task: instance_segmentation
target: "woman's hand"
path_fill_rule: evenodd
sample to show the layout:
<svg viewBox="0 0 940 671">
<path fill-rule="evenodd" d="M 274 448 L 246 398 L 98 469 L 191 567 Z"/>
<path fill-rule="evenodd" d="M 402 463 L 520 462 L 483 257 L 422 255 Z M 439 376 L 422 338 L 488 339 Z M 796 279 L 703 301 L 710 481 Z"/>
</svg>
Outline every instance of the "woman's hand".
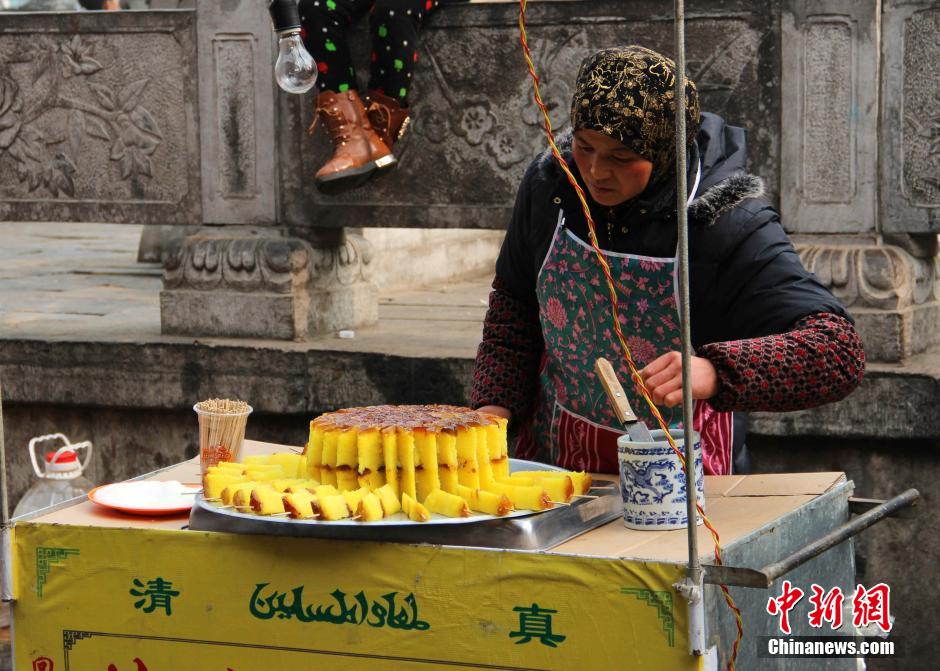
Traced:
<svg viewBox="0 0 940 671">
<path fill-rule="evenodd" d="M 675 350 L 657 358 L 639 372 L 651 395 L 654 402 L 669 407 L 680 405 L 682 401 L 682 369 L 681 354 Z M 695 356 L 691 357 L 692 399 L 709 399 L 718 392 L 718 380 L 716 369 L 708 359 Z"/>
<path fill-rule="evenodd" d="M 477 411 L 482 412 L 488 413 L 502 417 L 506 419 L 511 419 L 511 411 L 505 408 L 500 406 L 491 405 L 478 408 L 477 407 Z"/>
</svg>

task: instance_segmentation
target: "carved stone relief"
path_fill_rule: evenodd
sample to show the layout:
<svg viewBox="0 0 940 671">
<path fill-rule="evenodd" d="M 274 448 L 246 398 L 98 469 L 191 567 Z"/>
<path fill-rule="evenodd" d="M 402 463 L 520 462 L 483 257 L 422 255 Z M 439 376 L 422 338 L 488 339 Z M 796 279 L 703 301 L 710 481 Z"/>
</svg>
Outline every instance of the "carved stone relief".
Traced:
<svg viewBox="0 0 940 671">
<path fill-rule="evenodd" d="M 275 167 L 280 155 L 275 145 L 273 58 L 272 45 L 274 38 L 266 3 L 255 0 L 228 0 L 224 2 L 198 2 L 198 66 L 203 222 L 215 224 L 277 225 L 276 200 L 279 192 Z"/>
<path fill-rule="evenodd" d="M 940 43 L 936 40 L 940 30 L 940 7 L 935 0 L 882 0 L 881 93 L 881 116 L 879 130 L 880 191 L 879 196 L 881 230 L 888 233 L 940 233 L 940 92 Z"/>
<path fill-rule="evenodd" d="M 270 237 L 236 237 L 216 238 L 196 235 L 174 241 L 164 259 L 164 289 L 191 289 L 201 291 L 221 290 L 251 292 L 290 293 L 297 285 L 306 283 L 309 277 L 311 251 L 309 245 L 298 239 Z"/>
<path fill-rule="evenodd" d="M 940 257 L 916 258 L 899 247 L 888 245 L 852 245 L 797 243 L 796 248 L 805 266 L 848 307 L 874 308 L 884 310 L 900 310 L 940 299 Z"/>
<path fill-rule="evenodd" d="M 164 256 L 163 290 L 161 294 L 162 333 L 226 337 L 248 337 L 303 340 L 308 334 L 327 332 L 374 323 L 378 313 L 378 293 L 371 281 L 372 246 L 360 236 L 349 235 L 338 245 L 314 248 L 305 240 L 279 236 L 278 231 L 270 229 L 251 229 L 239 235 L 233 228 L 204 228 L 201 233 L 173 241 Z"/>
<path fill-rule="evenodd" d="M 337 247 L 314 247 L 311 268 L 311 286 L 318 288 L 326 288 L 338 286 L 347 286 L 359 282 L 370 282 L 372 278 L 372 265 L 373 252 L 372 245 L 361 235 L 347 233 L 342 244 Z"/>
<path fill-rule="evenodd" d="M 929 207 L 940 207 L 940 67 L 936 67 L 940 60 L 940 9 L 926 9 L 913 14 L 905 23 L 903 48 L 904 60 L 902 93 L 903 141 L 902 163 L 903 167 L 902 186 L 906 197 L 914 206 Z"/>
<path fill-rule="evenodd" d="M 253 198 L 257 189 L 255 121 L 253 39 L 251 35 L 218 36 L 213 42 L 216 74 L 216 107 L 219 125 L 218 153 L 219 185 L 221 194 L 228 198 Z"/>
<path fill-rule="evenodd" d="M 132 189 L 140 189 L 145 182 L 153 179 L 153 156 L 165 139 L 159 125 L 141 99 L 152 78 L 146 77 L 118 85 L 110 85 L 93 76 L 105 68 L 95 57 L 96 41 L 75 34 L 70 39 L 43 38 L 27 46 L 24 53 L 5 58 L 0 65 L 0 147 L 14 163 L 17 180 L 35 198 L 76 197 L 75 178 L 82 163 L 81 173 L 90 173 L 89 167 L 80 158 L 84 150 L 107 149 L 113 177 L 132 184 Z M 65 124 L 52 123 L 53 118 Z"/>
<path fill-rule="evenodd" d="M 88 29 L 75 28 L 63 15 L 6 15 L 0 31 L 0 218 L 29 220 L 126 221 L 137 215 L 135 223 L 145 223 L 149 214 L 163 223 L 189 223 L 198 218 L 198 149 L 195 145 L 194 105 L 190 66 L 193 59 L 191 17 L 163 17 L 155 28 L 141 13 L 127 13 L 110 26 L 90 23 Z M 87 15 L 78 15 L 75 23 L 88 23 Z"/>
<path fill-rule="evenodd" d="M 851 115 L 854 102 L 855 70 L 854 65 L 855 37 L 853 24 L 844 17 L 821 18 L 812 16 L 804 28 L 803 61 L 804 65 L 803 126 L 802 193 L 807 201 L 818 203 L 848 203 L 855 195 L 855 125 Z"/>
</svg>

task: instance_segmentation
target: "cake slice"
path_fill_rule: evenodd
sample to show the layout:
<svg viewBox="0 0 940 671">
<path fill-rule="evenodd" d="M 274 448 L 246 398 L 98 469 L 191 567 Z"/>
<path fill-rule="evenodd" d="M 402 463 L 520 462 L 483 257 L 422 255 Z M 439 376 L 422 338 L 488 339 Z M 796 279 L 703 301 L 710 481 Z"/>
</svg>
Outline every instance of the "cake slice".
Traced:
<svg viewBox="0 0 940 671">
<path fill-rule="evenodd" d="M 324 428 L 313 420 L 310 426 L 310 431 L 307 445 L 304 453 L 307 459 L 307 467 L 308 477 L 320 481 L 322 477 L 321 470 L 322 465 L 323 447 Z"/>
<path fill-rule="evenodd" d="M 387 484 L 377 489 L 373 493 L 379 497 L 386 517 L 401 511 L 401 504 L 399 499 L 395 494 L 390 484 Z"/>
<path fill-rule="evenodd" d="M 402 493 L 402 509 L 411 521 L 420 522 L 427 522 L 430 518 L 430 514 L 426 507 L 414 499 L 406 493 Z"/>
<path fill-rule="evenodd" d="M 456 443 L 456 432 L 444 430 L 436 435 L 438 473 L 441 489 L 449 493 L 456 493 L 456 488 L 459 483 L 458 474 L 458 461 Z"/>
<path fill-rule="evenodd" d="M 526 477 L 541 481 L 542 479 L 568 476 L 572 481 L 575 495 L 582 494 L 586 494 L 590 491 L 592 484 L 592 479 L 591 475 L 585 472 L 559 471 L 551 471 L 542 470 L 538 471 L 518 471 L 511 474 L 512 478 L 521 477 Z"/>
<path fill-rule="evenodd" d="M 499 494 L 505 494 L 516 509 L 522 509 L 538 511 L 549 509 L 553 507 L 553 503 L 547 492 L 540 486 L 518 486 L 505 484 L 497 482 L 492 482 L 482 489 Z"/>
<path fill-rule="evenodd" d="M 449 517 L 470 517 L 470 509 L 466 501 L 458 495 L 448 493 L 440 489 L 437 489 L 428 494 L 424 502 L 425 507 L 431 512 L 440 514 Z"/>
<path fill-rule="evenodd" d="M 487 443 L 487 450 L 489 454 L 492 475 L 494 479 L 509 476 L 508 446 L 506 439 L 506 431 L 500 427 L 498 422 L 485 427 Z"/>
<path fill-rule="evenodd" d="M 380 498 L 374 492 L 370 492 L 364 496 L 358 505 L 356 513 L 361 521 L 375 521 L 384 518 L 384 512 Z"/>
<path fill-rule="evenodd" d="M 476 431 L 475 427 L 469 427 L 461 426 L 456 429 L 456 447 L 458 463 L 458 483 L 473 489 L 478 489 L 480 485 L 479 474 L 477 464 Z"/>
<path fill-rule="evenodd" d="M 231 474 L 223 473 L 207 473 L 202 477 L 203 487 L 203 497 L 208 500 L 220 499 L 223 488 L 229 485 L 249 481 L 246 475 L 232 471 Z"/>
<path fill-rule="evenodd" d="M 415 450 L 414 434 L 409 430 L 402 429 L 397 432 L 397 447 L 398 459 L 401 466 L 400 479 L 399 481 L 402 495 L 407 494 L 414 499 L 416 495 Z"/>
<path fill-rule="evenodd" d="M 337 482 L 336 486 L 341 492 L 359 489 L 358 474 L 358 429 L 352 428 L 340 432 L 337 439 L 337 451 L 335 471 Z"/>
<path fill-rule="evenodd" d="M 367 429 L 358 433 L 358 483 L 360 487 L 367 487 L 374 491 L 386 483 L 384 454 L 380 431 L 375 428 Z"/>
<path fill-rule="evenodd" d="M 349 518 L 350 512 L 346 500 L 343 495 L 338 494 L 336 495 L 318 497 L 319 512 L 321 519 L 334 521 Z"/>
<path fill-rule="evenodd" d="M 283 503 L 283 494 L 272 489 L 264 487 L 261 487 L 251 490 L 250 501 L 250 506 L 251 510 L 260 515 L 268 515 L 284 513 L 285 509 Z"/>
<path fill-rule="evenodd" d="M 491 492 L 477 489 L 473 489 L 462 485 L 458 485 L 457 490 L 457 494 L 467 502 L 471 510 L 497 516 L 502 516 L 507 514 L 513 510 L 513 505 L 509 498 L 504 494 L 498 494 Z"/>
<path fill-rule="evenodd" d="M 541 486 L 548 494 L 552 501 L 559 502 L 569 502 L 574 494 L 575 490 L 571 477 L 564 473 L 558 473 L 556 472 L 553 477 L 546 477 L 538 478 L 513 474 L 507 478 L 499 477 L 496 481 L 506 484 L 521 486 Z"/>
<path fill-rule="evenodd" d="M 368 488 L 363 487 L 355 490 L 350 490 L 342 491 L 341 494 L 346 501 L 351 515 L 354 514 L 363 498 L 367 494 L 371 492 Z"/>
<path fill-rule="evenodd" d="M 337 480 L 335 470 L 337 462 L 337 442 L 339 431 L 324 431 L 323 438 L 323 448 L 321 457 L 322 461 L 321 466 L 321 475 L 319 479 L 321 483 L 336 486 Z"/>
<path fill-rule="evenodd" d="M 313 509 L 313 503 L 315 497 L 309 490 L 303 489 L 296 492 L 292 492 L 288 493 L 283 496 L 283 504 L 285 511 L 289 513 L 292 518 L 299 519 L 306 519 L 315 517 L 316 513 Z"/>
<path fill-rule="evenodd" d="M 223 504 L 229 506 L 234 504 L 234 498 L 236 493 L 244 489 L 250 490 L 253 487 L 259 486 L 263 483 L 257 481 L 247 480 L 243 482 L 233 483 L 225 486 L 220 493 L 220 498 Z"/>
<path fill-rule="evenodd" d="M 393 428 L 386 428 L 381 431 L 386 483 L 391 489 L 397 499 L 401 497 L 400 479 L 401 465 L 399 460 L 397 446 L 397 431 Z"/>
<path fill-rule="evenodd" d="M 428 495 L 435 490 L 440 489 L 440 482 L 438 472 L 437 452 L 436 441 L 437 435 L 422 428 L 414 430 L 415 454 L 415 463 L 416 499 L 423 502 Z"/>
<path fill-rule="evenodd" d="M 475 427 L 476 447 L 477 466 L 479 474 L 479 488 L 485 488 L 495 480 L 492 467 L 491 449 L 499 450 L 495 444 L 491 447 L 489 444 L 489 433 L 484 425 L 480 427 Z"/>
</svg>

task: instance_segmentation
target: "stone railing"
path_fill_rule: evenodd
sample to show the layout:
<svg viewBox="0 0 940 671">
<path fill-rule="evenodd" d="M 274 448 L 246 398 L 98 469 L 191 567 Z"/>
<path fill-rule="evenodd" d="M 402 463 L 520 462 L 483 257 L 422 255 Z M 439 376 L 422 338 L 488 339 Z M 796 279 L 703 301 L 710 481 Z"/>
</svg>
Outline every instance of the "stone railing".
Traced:
<svg viewBox="0 0 940 671">
<path fill-rule="evenodd" d="M 370 278 L 368 244 L 347 229 L 380 226 L 495 228 L 505 227 L 520 176 L 544 143 L 519 47 L 516 2 L 443 6 L 429 21 L 421 36 L 413 130 L 400 146 L 398 171 L 355 191 L 329 198 L 314 190 L 311 175 L 329 151 L 324 136 L 307 137 L 314 99 L 280 94 L 272 82 L 273 41 L 263 1 L 232 0 L 173 11 L 4 16 L 0 57 L 0 219 L 106 221 L 194 227 L 174 229 L 186 238 L 167 247 L 162 313 L 166 333 L 304 338 L 308 333 L 374 321 L 377 300 Z M 762 175 L 805 262 L 855 313 L 871 360 L 898 361 L 936 345 L 940 336 L 937 232 L 940 228 L 940 123 L 935 94 L 940 88 L 940 4 L 935 0 L 704 0 L 686 3 L 689 74 L 698 84 L 705 108 L 749 129 L 750 171 Z M 529 36 L 554 124 L 564 127 L 577 66 L 584 56 L 603 46 L 636 41 L 669 54 L 672 50 L 671 1 L 572 0 L 529 3 Z M 354 38 L 356 61 L 365 67 L 369 40 L 363 27 Z M 272 326 L 259 330 L 243 323 L 247 313 Z M 184 6 L 176 0 L 152 0 L 151 6 Z"/>
</svg>

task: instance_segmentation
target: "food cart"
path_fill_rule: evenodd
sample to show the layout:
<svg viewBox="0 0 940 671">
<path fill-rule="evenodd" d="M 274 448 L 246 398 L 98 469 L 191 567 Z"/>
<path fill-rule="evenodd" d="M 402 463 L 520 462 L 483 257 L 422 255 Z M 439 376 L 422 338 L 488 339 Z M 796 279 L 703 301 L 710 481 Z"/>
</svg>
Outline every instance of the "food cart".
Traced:
<svg viewBox="0 0 940 671">
<path fill-rule="evenodd" d="M 777 577 L 807 588 L 812 582 L 850 594 L 855 583 L 852 535 L 918 499 L 913 489 L 887 502 L 852 501 L 853 485 L 842 472 L 705 477 L 706 510 L 721 535 L 723 565 L 712 564 L 712 539 L 707 530 L 635 531 L 623 527 L 618 487 L 572 506 L 538 513 L 537 524 L 507 520 L 469 534 L 457 525 L 409 529 L 407 538 L 374 530 L 360 535 L 347 525 L 342 538 L 294 537 L 277 523 L 227 527 L 197 502 L 192 514 L 147 518 L 102 510 L 84 498 L 21 518 L 10 527 L 4 501 L 5 600 L 13 602 L 14 667 L 42 671 L 209 669 L 459 669 L 554 670 L 583 669 L 715 669 L 725 666 L 738 627 L 717 586 L 728 586 L 741 613 L 746 636 L 736 658 L 740 668 L 856 669 L 856 659 L 760 659 L 760 636 L 780 636 L 780 620 L 768 613 Z M 684 204 L 678 206 L 684 360 L 690 357 L 687 242 Z M 199 458 L 142 477 L 193 483 L 200 479 Z M 838 632 L 813 627 L 804 616 L 790 618 L 789 636 Z M 684 72 L 683 2 L 676 2 L 678 70 Z M 684 374 L 685 444 L 692 446 L 691 390 Z M 245 452 L 261 454 L 290 448 L 248 441 Z M 685 193 L 685 152 L 677 153 L 678 193 Z M 520 24 L 527 61 L 533 69 L 525 39 L 523 0 Z M 704 599 L 697 597 L 700 563 L 704 571 Z M 681 76 L 676 87 L 677 106 L 684 106 Z M 693 617 L 695 601 L 704 602 L 704 617 Z M 694 488 L 689 488 L 689 518 L 693 518 Z M 684 122 L 678 121 L 677 139 L 684 138 Z M 536 97 L 551 129 L 536 85 Z M 528 531 L 523 548 L 515 541 Z M 0 414 L 0 463 L 3 458 Z"/>
<path fill-rule="evenodd" d="M 709 649 L 705 656 L 690 656 L 688 605 L 675 588 L 686 573 L 687 549 L 686 531 L 631 531 L 619 519 L 620 493 L 612 492 L 591 501 L 590 523 L 617 517 L 548 549 L 532 550 L 468 547 L 440 544 L 298 538 L 193 530 L 189 514 L 152 518 L 121 514 L 80 499 L 17 521 L 12 537 L 14 668 L 19 669 L 114 670 L 324 668 L 339 669 L 697 669 L 722 667 L 735 635 L 735 623 L 714 584 L 706 585 L 706 631 Z M 792 554 L 849 519 L 852 485 L 840 472 L 706 477 L 707 511 L 721 532 L 726 565 L 763 567 Z M 738 668 L 791 668 L 794 661 L 813 662 L 812 668 L 855 668 L 855 660 L 757 660 L 758 636 L 780 635 L 764 607 L 774 591 L 766 574 L 754 569 L 710 569 L 711 543 L 702 527 L 698 527 L 707 582 L 751 583 L 752 588 L 730 587 L 744 617 L 745 638 L 738 657 Z M 825 583 L 850 593 L 855 584 L 852 543 L 846 541 L 786 574 L 794 584 Z M 199 482 L 199 458 L 147 475 L 145 479 Z M 246 453 L 284 451 L 286 447 L 246 441 Z M 805 617 L 790 618 L 794 636 L 811 633 Z"/>
</svg>

